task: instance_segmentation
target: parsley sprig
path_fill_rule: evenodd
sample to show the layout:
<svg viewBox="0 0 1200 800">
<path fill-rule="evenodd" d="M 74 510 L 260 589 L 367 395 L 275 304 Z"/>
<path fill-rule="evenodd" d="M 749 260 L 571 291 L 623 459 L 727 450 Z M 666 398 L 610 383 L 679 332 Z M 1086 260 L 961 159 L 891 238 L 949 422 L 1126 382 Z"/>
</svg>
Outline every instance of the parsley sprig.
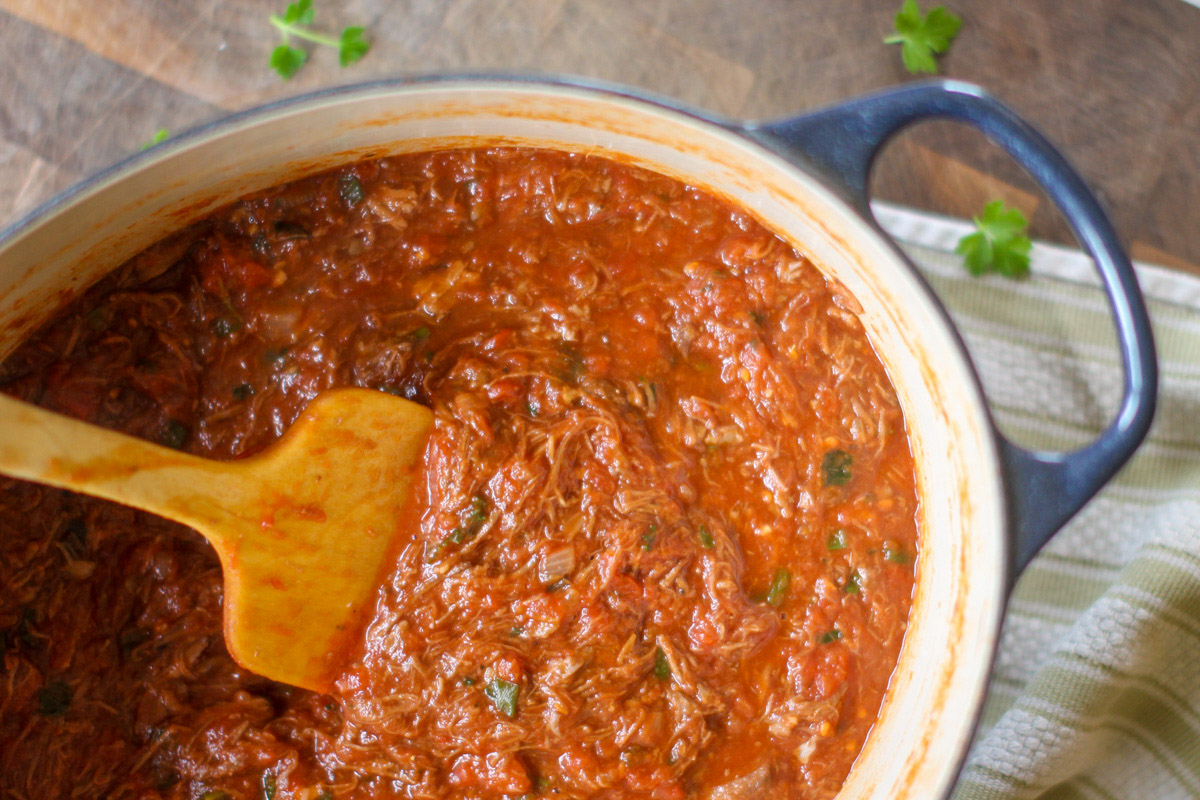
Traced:
<svg viewBox="0 0 1200 800">
<path fill-rule="evenodd" d="M 338 49 L 340 65 L 346 67 L 360 60 L 370 50 L 370 42 L 364 37 L 364 28 L 355 26 L 346 27 L 339 37 L 316 32 L 310 29 L 315 17 L 312 0 L 297 0 L 289 4 L 282 15 L 271 15 L 268 20 L 281 32 L 283 43 L 276 47 L 270 58 L 270 65 L 283 79 L 290 79 L 307 61 L 308 51 L 291 45 L 291 37 Z"/>
<path fill-rule="evenodd" d="M 903 63 L 910 73 L 937 73 L 938 67 L 935 55 L 946 53 L 959 30 L 963 20 L 942 6 L 936 6 L 923 16 L 915 0 L 905 0 L 894 21 L 895 33 L 883 39 L 886 44 L 900 44 Z"/>
<path fill-rule="evenodd" d="M 973 218 L 977 231 L 961 238 L 954 251 L 964 257 L 966 267 L 971 274 L 978 276 L 991 271 L 1010 278 L 1024 277 L 1029 274 L 1031 242 L 1025 233 L 1028 223 L 1023 214 L 1017 209 L 1006 208 L 1002 200 L 987 202 L 981 214 Z"/>
</svg>

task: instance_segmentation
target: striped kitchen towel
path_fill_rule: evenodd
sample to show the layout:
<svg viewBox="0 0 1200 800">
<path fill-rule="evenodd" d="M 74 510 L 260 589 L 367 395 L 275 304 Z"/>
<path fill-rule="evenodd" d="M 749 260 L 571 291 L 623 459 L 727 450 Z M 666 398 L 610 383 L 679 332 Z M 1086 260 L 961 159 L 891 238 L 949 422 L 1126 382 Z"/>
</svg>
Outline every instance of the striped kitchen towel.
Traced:
<svg viewBox="0 0 1200 800">
<path fill-rule="evenodd" d="M 1148 439 L 1125 469 L 1051 542 L 1024 572 L 1009 602 L 999 652 L 980 728 L 953 800 L 1047 799 L 1130 800 L 1200 797 L 1200 279 L 1139 265 L 1139 279 L 1147 299 L 1159 351 L 1161 378 L 1159 410 Z M 1076 250 L 1035 244 L 1031 279 L 971 278 L 952 251 L 967 225 L 880 204 L 876 217 L 920 267 L 949 310 L 969 346 L 1001 429 L 1026 446 L 1072 449 L 1090 441 L 1111 419 L 1121 392 L 1121 367 L 1105 298 L 1089 259 Z"/>
</svg>

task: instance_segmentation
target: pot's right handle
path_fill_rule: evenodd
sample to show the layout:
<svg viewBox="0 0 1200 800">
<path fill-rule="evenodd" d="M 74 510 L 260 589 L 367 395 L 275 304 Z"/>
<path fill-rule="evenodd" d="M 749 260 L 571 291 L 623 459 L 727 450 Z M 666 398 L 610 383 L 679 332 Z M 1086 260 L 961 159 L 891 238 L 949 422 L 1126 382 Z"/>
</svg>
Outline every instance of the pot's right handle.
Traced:
<svg viewBox="0 0 1200 800">
<path fill-rule="evenodd" d="M 874 157 L 889 138 L 910 124 L 923 119 L 950 118 L 971 124 L 1010 153 L 1040 184 L 1061 211 L 1100 272 L 1115 321 L 1124 369 L 1123 396 L 1118 414 L 1108 428 L 1090 445 L 1073 452 L 1034 452 L 1016 446 L 998 433 L 1013 519 L 1014 553 L 1010 578 L 1014 578 L 1052 534 L 1065 524 L 1128 460 L 1149 429 L 1157 400 L 1157 365 L 1149 319 L 1132 267 L 1102 209 L 1072 167 L 1039 133 L 979 87 L 955 81 L 935 81 L 905 86 L 786 120 L 746 126 L 752 137 L 787 155 L 799 154 L 825 171 L 869 219 L 868 176 Z"/>
</svg>

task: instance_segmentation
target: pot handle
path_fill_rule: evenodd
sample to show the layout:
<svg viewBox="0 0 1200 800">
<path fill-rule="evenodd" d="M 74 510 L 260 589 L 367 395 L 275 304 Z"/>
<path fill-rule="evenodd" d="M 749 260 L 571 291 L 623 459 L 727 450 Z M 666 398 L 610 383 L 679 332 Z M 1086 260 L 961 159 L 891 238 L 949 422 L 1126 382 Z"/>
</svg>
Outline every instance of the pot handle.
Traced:
<svg viewBox="0 0 1200 800">
<path fill-rule="evenodd" d="M 869 218 L 868 175 L 875 156 L 888 139 L 911 123 L 930 118 L 950 118 L 971 124 L 1004 149 L 1033 176 L 1054 201 L 1100 272 L 1115 322 L 1124 370 L 1123 396 L 1117 416 L 1097 440 L 1074 452 L 1035 452 L 1014 445 L 997 430 L 1011 515 L 1014 552 L 1010 575 L 1011 582 L 1055 531 L 1062 527 L 1128 460 L 1150 427 L 1157 399 L 1157 364 L 1148 315 L 1133 270 L 1107 217 L 1078 174 L 1047 140 L 1005 106 L 973 84 L 944 80 L 912 84 L 788 119 L 749 125 L 744 129 L 757 140 L 785 156 L 811 162 Z"/>
</svg>

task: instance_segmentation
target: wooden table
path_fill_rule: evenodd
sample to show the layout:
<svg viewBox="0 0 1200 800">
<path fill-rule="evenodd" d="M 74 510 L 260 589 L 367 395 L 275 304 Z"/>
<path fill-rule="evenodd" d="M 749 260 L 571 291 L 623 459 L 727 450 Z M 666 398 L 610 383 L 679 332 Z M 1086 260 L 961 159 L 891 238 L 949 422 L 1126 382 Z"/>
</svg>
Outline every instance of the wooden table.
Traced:
<svg viewBox="0 0 1200 800">
<path fill-rule="evenodd" d="M 366 25 L 375 46 L 361 63 L 342 70 L 333 51 L 317 51 L 299 74 L 286 83 L 266 67 L 277 36 L 266 18 L 287 0 L 0 0 L 0 225 L 67 186 L 136 149 L 161 127 L 177 131 L 268 100 L 327 86 L 387 76 L 457 70 L 536 71 L 585 75 L 643 88 L 728 116 L 751 118 L 775 117 L 914 79 L 901 67 L 898 48 L 881 44 L 901 0 L 316 0 L 317 23 L 332 31 L 349 24 Z M 1179 0 L 944 0 L 965 19 L 962 31 L 943 64 L 943 74 L 984 84 L 1062 147 L 1106 203 L 1135 257 L 1200 274 L 1200 9 Z M 1017 167 L 978 135 L 949 123 L 928 123 L 901 136 L 884 155 L 873 182 L 879 198 L 964 217 L 977 213 L 987 199 L 998 197 L 1027 211 L 1035 236 L 1071 242 L 1064 223 Z"/>
</svg>

